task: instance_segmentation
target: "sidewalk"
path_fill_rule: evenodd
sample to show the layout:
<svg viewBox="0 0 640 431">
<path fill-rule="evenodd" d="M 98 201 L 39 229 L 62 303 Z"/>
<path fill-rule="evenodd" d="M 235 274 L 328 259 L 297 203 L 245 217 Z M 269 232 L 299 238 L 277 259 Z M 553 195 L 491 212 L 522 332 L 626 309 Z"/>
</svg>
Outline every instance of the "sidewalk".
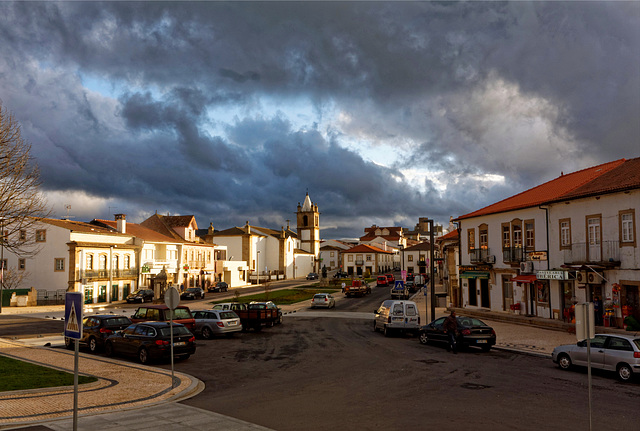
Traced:
<svg viewBox="0 0 640 431">
<path fill-rule="evenodd" d="M 266 430 L 266 428 L 215 413 L 183 405 L 176 402 L 198 395 L 205 387 L 200 380 L 183 373 L 175 372 L 175 388 L 171 388 L 171 372 L 167 370 L 80 353 L 79 373 L 99 377 L 98 382 L 79 386 L 78 395 L 78 429 L 87 431 L 132 429 L 145 430 L 168 428 L 174 430 Z M 68 430 L 73 428 L 73 387 L 64 387 L 0 393 L 0 429 L 12 429 L 25 425 L 42 425 L 38 429 Z M 30 346 L 21 342 L 0 339 L 0 352 L 6 356 L 74 373 L 74 353 L 66 350 Z"/>
</svg>

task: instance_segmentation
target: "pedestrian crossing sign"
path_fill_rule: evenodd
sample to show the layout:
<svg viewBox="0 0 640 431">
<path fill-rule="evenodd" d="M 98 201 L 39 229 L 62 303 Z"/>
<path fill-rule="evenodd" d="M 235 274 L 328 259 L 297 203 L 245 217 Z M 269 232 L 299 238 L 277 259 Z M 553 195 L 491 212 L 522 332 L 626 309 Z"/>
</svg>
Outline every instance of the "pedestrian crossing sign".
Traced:
<svg viewBox="0 0 640 431">
<path fill-rule="evenodd" d="M 80 292 L 67 292 L 65 296 L 64 336 L 73 339 L 78 339 L 82 338 L 83 327 L 82 323 L 83 317 L 83 294 Z"/>
</svg>

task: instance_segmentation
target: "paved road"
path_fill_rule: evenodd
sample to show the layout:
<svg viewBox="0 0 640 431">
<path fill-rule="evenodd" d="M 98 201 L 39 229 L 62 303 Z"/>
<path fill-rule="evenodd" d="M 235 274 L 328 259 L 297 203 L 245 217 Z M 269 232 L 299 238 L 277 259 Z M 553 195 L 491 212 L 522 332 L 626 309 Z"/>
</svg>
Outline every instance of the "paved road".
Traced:
<svg viewBox="0 0 640 431">
<path fill-rule="evenodd" d="M 377 429 L 458 429 L 462 428 L 503 430 L 526 429 L 587 429 L 587 407 L 586 374 L 579 372 L 562 372 L 549 359 L 500 351 L 485 352 L 473 351 L 453 355 L 440 346 L 422 346 L 416 338 L 400 336 L 388 338 L 372 331 L 370 319 L 325 318 L 328 311 L 304 309 L 286 317 L 284 324 L 258 333 L 245 333 L 235 338 L 201 341 L 197 355 L 180 364 L 180 370 L 197 377 L 205 383 L 205 390 L 197 396 L 181 403 L 216 412 L 278 430 Z M 610 376 L 595 373 L 593 393 L 594 406 L 599 406 L 594 418 L 594 429 L 602 428 L 612 423 L 621 429 L 635 429 L 640 419 L 637 403 L 640 398 L 640 384 L 622 385 Z M 340 300 L 335 311 L 352 310 L 365 315 L 377 306 L 386 293 L 375 289 L 373 294 L 364 298 Z"/>
</svg>

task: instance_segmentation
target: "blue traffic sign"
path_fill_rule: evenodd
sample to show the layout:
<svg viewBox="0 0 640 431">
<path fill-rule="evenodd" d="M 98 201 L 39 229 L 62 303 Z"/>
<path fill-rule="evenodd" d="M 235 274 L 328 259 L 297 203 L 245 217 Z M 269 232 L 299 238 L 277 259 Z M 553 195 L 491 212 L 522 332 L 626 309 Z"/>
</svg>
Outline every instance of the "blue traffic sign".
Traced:
<svg viewBox="0 0 640 431">
<path fill-rule="evenodd" d="M 394 289 L 399 289 L 397 288 L 404 289 L 404 281 L 400 280 L 396 280 L 395 283 Z"/>
<path fill-rule="evenodd" d="M 67 292 L 65 296 L 65 314 L 64 318 L 65 320 L 64 335 L 69 338 L 74 339 L 78 339 L 82 338 L 83 328 L 82 322 L 83 318 L 83 294 L 80 292 Z"/>
</svg>

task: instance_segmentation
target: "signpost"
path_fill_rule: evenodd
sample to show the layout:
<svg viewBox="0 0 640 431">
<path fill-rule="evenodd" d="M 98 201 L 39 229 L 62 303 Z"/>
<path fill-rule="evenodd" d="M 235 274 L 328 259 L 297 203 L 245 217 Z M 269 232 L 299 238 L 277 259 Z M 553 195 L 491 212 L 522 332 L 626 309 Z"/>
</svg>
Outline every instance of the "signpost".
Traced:
<svg viewBox="0 0 640 431">
<path fill-rule="evenodd" d="M 591 366 L 591 350 L 590 339 L 595 338 L 594 307 L 594 303 L 589 302 L 575 305 L 575 316 L 576 322 L 575 326 L 576 330 L 576 337 L 579 342 L 586 339 L 587 345 L 588 384 L 589 423 L 589 429 L 592 430 L 592 398 L 591 391 L 592 387 Z"/>
<path fill-rule="evenodd" d="M 65 296 L 64 334 L 66 338 L 75 339 L 74 368 L 74 395 L 73 418 L 73 430 L 77 431 L 78 411 L 78 377 L 79 341 L 82 337 L 83 331 L 83 293 L 79 292 L 67 292 Z"/>
<path fill-rule="evenodd" d="M 174 353 L 173 330 L 173 316 L 175 308 L 179 305 L 180 299 L 180 295 L 178 291 L 175 287 L 171 286 L 165 292 L 165 303 L 170 310 L 170 345 L 171 366 L 172 390 L 175 386 L 174 371 Z"/>
</svg>

